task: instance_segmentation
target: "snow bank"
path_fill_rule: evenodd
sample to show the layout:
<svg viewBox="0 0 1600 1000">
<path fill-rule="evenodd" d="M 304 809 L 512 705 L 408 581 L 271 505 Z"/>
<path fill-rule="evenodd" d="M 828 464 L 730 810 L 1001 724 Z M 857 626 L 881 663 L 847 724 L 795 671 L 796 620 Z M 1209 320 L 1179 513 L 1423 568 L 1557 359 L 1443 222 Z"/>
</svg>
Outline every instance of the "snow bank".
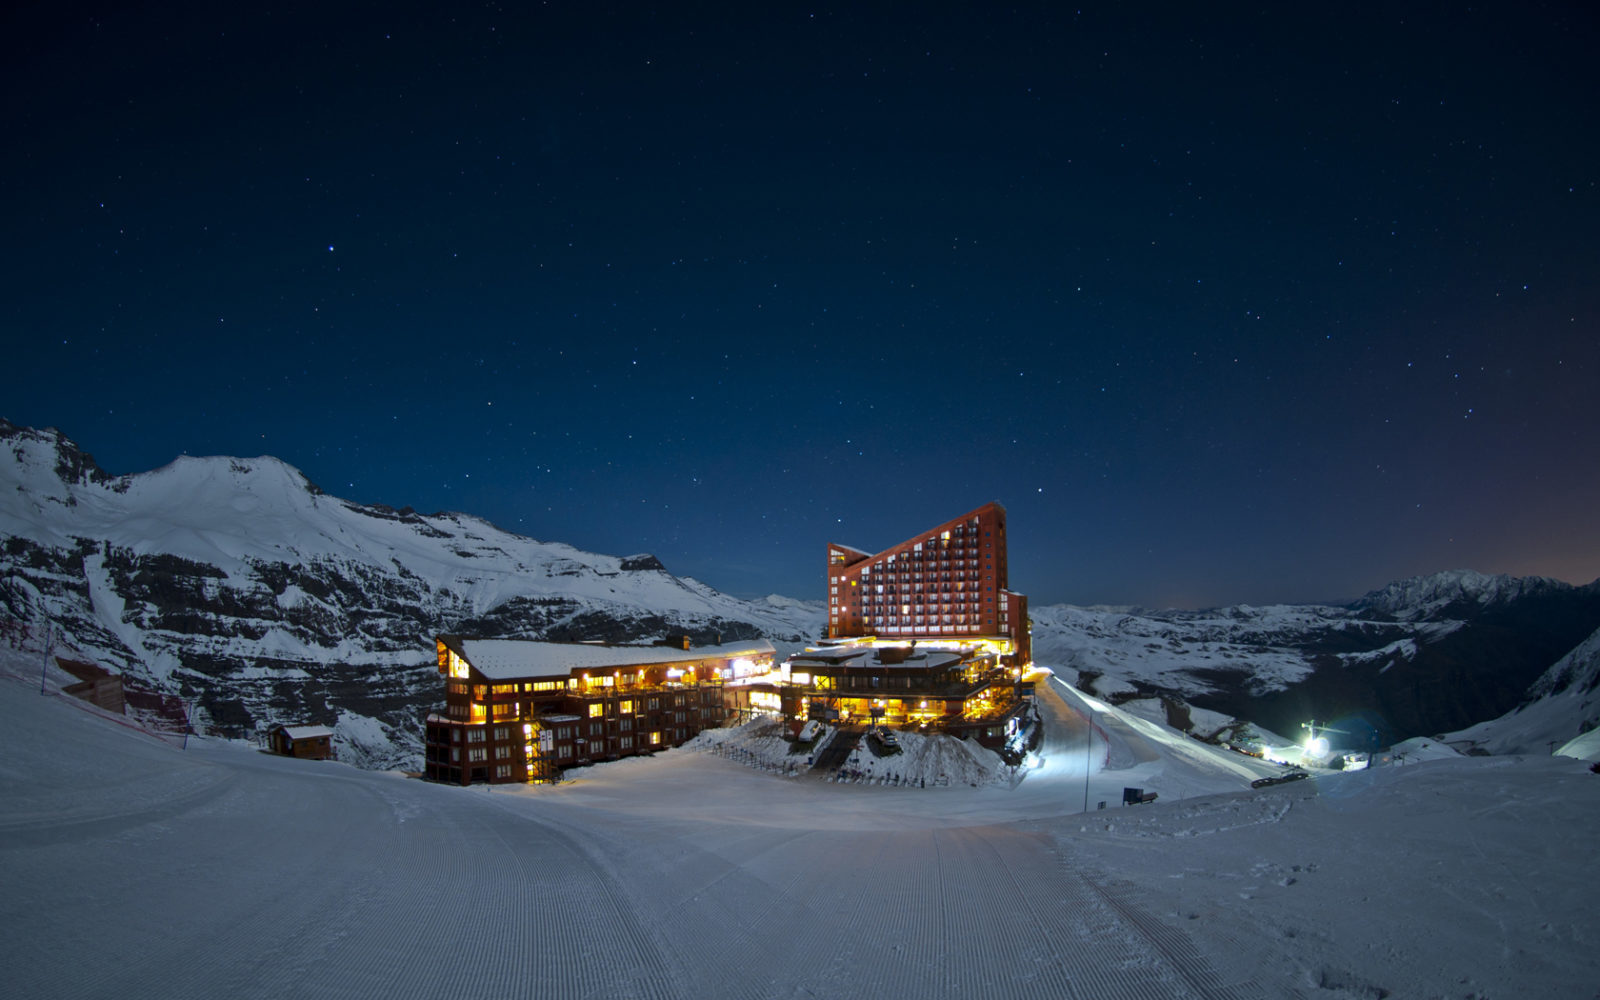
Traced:
<svg viewBox="0 0 1600 1000">
<path fill-rule="evenodd" d="M 760 719 L 738 726 L 703 731 L 683 746 L 691 751 L 710 752 L 765 771 L 797 776 L 812 771 L 812 763 L 834 739 L 855 738 L 854 748 L 839 770 L 819 776 L 835 782 L 895 786 L 930 787 L 975 786 L 1010 782 L 1012 774 L 998 754 L 971 740 L 961 741 L 947 735 L 894 731 L 901 750 L 897 753 L 886 753 L 865 736 L 850 736 L 828 726 L 810 751 L 794 752 L 795 744 L 785 738 L 784 726 L 775 720 Z"/>
</svg>

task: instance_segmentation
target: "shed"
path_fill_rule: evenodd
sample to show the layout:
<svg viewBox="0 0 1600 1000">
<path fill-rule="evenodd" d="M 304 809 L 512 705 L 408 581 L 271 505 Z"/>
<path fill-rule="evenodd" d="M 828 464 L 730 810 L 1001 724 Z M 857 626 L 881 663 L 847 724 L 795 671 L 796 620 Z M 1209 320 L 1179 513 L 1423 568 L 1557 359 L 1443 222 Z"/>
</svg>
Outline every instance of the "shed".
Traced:
<svg viewBox="0 0 1600 1000">
<path fill-rule="evenodd" d="M 324 726 L 278 725 L 269 731 L 269 749 L 277 754 L 299 758 L 329 760 L 336 758 L 331 741 L 333 730 Z"/>
</svg>

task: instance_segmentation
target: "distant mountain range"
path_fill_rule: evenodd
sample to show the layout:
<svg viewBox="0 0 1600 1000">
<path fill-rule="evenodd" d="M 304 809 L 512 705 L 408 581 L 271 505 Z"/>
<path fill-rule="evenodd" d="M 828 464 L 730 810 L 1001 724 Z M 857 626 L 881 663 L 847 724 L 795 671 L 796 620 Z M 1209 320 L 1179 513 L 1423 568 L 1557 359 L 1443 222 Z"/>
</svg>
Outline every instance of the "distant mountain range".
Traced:
<svg viewBox="0 0 1600 1000">
<path fill-rule="evenodd" d="M 370 766 L 412 766 L 420 755 L 420 717 L 443 696 L 431 651 L 436 634 L 648 642 L 687 634 L 700 643 L 765 635 L 784 651 L 817 640 L 825 622 L 824 603 L 776 597 L 746 602 L 669 572 L 652 556 L 609 557 L 511 534 L 472 516 L 357 504 L 328 495 L 277 458 L 182 458 L 157 471 L 113 478 L 61 433 L 0 422 L 0 628 L 16 642 L 38 647 L 50 621 L 60 654 L 93 661 L 147 687 L 191 700 L 204 725 L 239 736 L 280 720 L 334 724 L 343 758 Z M 1302 720 L 1341 721 L 1352 744 L 1464 729 L 1542 698 L 1530 689 L 1557 661 L 1600 630 L 1600 581 L 1579 588 L 1559 581 L 1455 571 L 1393 583 L 1347 606 L 1246 606 L 1195 612 L 1034 606 L 1035 661 L 1077 673 L 1081 684 L 1109 698 L 1168 695 L 1293 736 Z M 1593 727 L 1597 720 L 1577 701 L 1561 712 L 1558 728 Z"/>
<path fill-rule="evenodd" d="M 1399 581 L 1372 592 L 1348 606 L 1293 605 L 1232 607 L 1203 611 L 1160 611 L 1059 606 L 1033 608 L 1035 660 L 1077 671 L 1081 684 L 1111 698 L 1174 694 L 1195 705 L 1250 720 L 1288 737 L 1299 733 L 1301 723 L 1315 720 L 1342 728 L 1351 746 L 1382 745 L 1407 736 L 1441 734 L 1496 717 L 1537 696 L 1530 688 L 1552 664 L 1600 630 L 1600 581 L 1580 587 L 1547 578 L 1495 576 L 1462 570 Z M 1572 722 L 1593 727 L 1600 715 Z"/>
</svg>

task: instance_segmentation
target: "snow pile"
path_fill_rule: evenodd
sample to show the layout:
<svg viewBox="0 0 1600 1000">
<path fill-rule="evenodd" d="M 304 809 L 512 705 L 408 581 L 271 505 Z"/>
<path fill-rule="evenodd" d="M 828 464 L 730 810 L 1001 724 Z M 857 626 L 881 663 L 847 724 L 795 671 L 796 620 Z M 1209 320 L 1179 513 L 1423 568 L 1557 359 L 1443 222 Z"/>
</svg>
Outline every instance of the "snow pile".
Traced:
<svg viewBox="0 0 1600 1000">
<path fill-rule="evenodd" d="M 899 787 L 931 787 L 972 786 L 1010 782 L 1012 774 L 998 754 L 971 740 L 958 740 L 950 736 L 895 730 L 899 752 L 889 752 L 864 735 L 852 735 L 827 726 L 808 752 L 786 738 L 783 724 L 769 719 L 759 719 L 734 727 L 705 730 L 683 746 L 688 750 L 712 753 L 761 770 L 795 776 L 813 770 L 811 765 L 835 739 L 854 739 L 854 747 L 836 771 L 819 775 L 831 781 Z"/>
<path fill-rule="evenodd" d="M 1383 757 L 1398 764 L 1415 763 L 1451 759 L 1461 756 L 1456 750 L 1442 740 L 1417 737 L 1400 742 L 1391 747 Z"/>
<path fill-rule="evenodd" d="M 781 723 L 771 719 L 759 718 L 739 726 L 704 730 L 682 746 L 686 750 L 713 753 L 759 769 L 792 774 L 805 769 L 807 757 L 793 753 L 794 744 L 785 737 L 785 729 Z"/>
<path fill-rule="evenodd" d="M 972 740 L 959 740 L 946 735 L 896 731 L 896 737 L 901 748 L 899 753 L 880 757 L 875 754 L 868 738 L 860 738 L 842 773 L 834 776 L 835 780 L 857 783 L 920 788 L 982 785 L 1008 782 L 1010 774 L 999 755 Z"/>
</svg>

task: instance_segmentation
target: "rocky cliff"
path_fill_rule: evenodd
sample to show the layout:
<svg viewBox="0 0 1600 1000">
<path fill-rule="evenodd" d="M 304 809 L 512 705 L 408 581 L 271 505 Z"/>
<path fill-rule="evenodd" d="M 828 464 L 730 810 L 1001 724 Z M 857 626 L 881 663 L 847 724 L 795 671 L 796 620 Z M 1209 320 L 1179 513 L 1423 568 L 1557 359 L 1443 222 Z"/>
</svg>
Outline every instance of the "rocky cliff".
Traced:
<svg viewBox="0 0 1600 1000">
<path fill-rule="evenodd" d="M 699 642 L 760 635 L 794 648 L 817 637 L 824 617 L 821 605 L 782 599 L 748 603 L 667 571 L 652 555 L 613 557 L 514 535 L 471 516 L 356 504 L 326 494 L 293 468 L 273 458 L 182 458 L 155 472 L 113 478 L 71 441 L 54 430 L 38 431 L 0 423 L 0 613 L 15 641 L 40 644 L 50 622 L 58 652 L 105 666 L 142 685 L 189 699 L 201 724 L 228 735 L 249 736 L 270 722 L 301 721 L 335 725 L 343 758 L 373 766 L 407 766 L 417 758 L 421 715 L 443 696 L 432 653 L 434 635 L 446 632 L 568 640 L 648 641 L 687 633 Z"/>
</svg>

